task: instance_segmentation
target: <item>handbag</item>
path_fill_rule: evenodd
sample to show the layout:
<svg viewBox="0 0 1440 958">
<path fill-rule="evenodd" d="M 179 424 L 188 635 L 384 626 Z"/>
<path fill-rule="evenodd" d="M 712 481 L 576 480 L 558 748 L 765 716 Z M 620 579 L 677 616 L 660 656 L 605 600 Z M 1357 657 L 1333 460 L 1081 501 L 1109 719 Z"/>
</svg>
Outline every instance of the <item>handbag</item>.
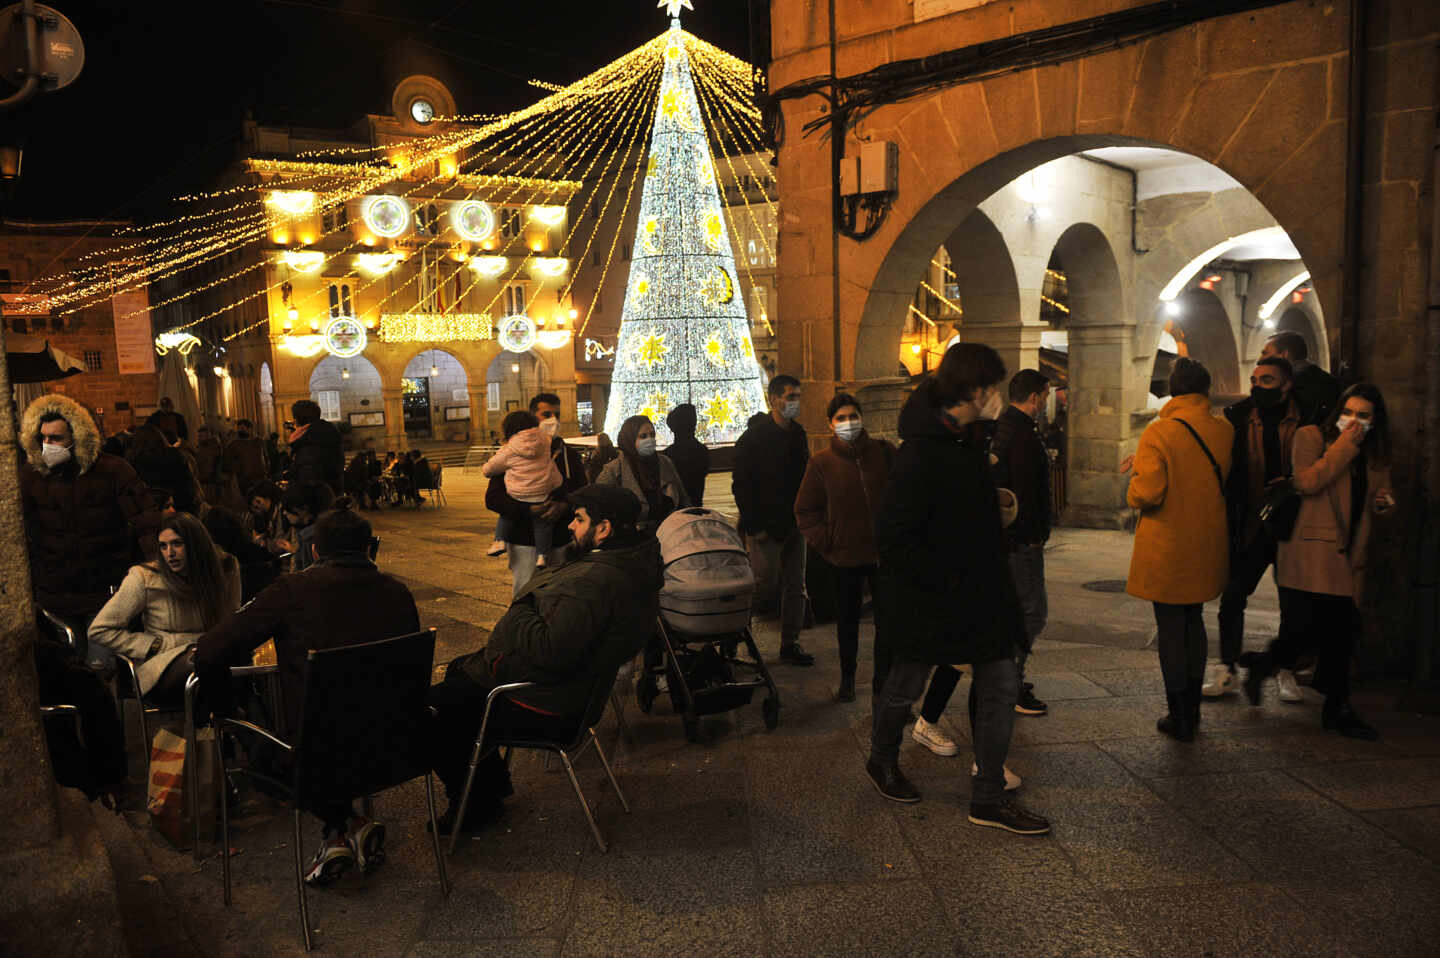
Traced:
<svg viewBox="0 0 1440 958">
<path fill-rule="evenodd" d="M 156 732 L 152 745 L 146 806 L 153 825 L 176 849 L 187 849 L 194 843 L 193 815 L 199 815 L 201 841 L 213 840 L 218 809 L 217 769 L 214 728 L 197 729 L 195 754 L 190 754 L 185 737 L 163 726 Z M 198 794 L 193 796 L 185 795 L 191 783 L 187 775 L 187 763 L 193 763 Z"/>
<path fill-rule="evenodd" d="M 1301 498 L 1287 477 L 1283 483 L 1278 483 L 1266 490 L 1264 501 L 1259 511 L 1259 519 L 1262 526 L 1274 542 L 1289 541 L 1292 536 L 1301 506 Z"/>
</svg>

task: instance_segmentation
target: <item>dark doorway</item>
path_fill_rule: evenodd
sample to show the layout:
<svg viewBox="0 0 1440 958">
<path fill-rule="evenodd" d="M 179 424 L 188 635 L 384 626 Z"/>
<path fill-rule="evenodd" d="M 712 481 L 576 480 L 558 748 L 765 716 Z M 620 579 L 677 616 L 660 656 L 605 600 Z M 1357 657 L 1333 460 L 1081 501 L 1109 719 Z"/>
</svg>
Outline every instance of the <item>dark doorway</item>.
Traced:
<svg viewBox="0 0 1440 958">
<path fill-rule="evenodd" d="M 407 436 L 430 437 L 431 431 L 429 379 L 424 377 L 402 379 L 402 407 L 405 432 Z"/>
</svg>

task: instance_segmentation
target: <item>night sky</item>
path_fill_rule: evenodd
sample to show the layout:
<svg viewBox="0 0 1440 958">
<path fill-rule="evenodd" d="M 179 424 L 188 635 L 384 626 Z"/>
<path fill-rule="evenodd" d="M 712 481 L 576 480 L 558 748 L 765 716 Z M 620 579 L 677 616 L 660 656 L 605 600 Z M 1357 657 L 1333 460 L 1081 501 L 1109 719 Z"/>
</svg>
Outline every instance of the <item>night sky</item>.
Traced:
<svg viewBox="0 0 1440 958">
<path fill-rule="evenodd" d="M 86 64 L 78 80 L 63 91 L 41 94 L 23 110 L 0 115 L 0 140 L 24 145 L 23 177 L 3 205 L 8 219 L 153 218 L 167 212 L 169 197 L 203 187 L 234 157 L 246 109 L 262 124 L 347 128 L 366 113 L 387 113 L 394 83 L 415 72 L 435 76 L 453 90 L 461 113 L 509 112 L 547 95 L 525 81 L 571 82 L 662 32 L 669 22 L 653 0 L 551 0 L 504 4 L 494 0 L 218 0 L 214 2 L 47 0 L 77 26 L 86 46 Z M 750 59 L 745 0 L 694 0 L 695 11 L 683 11 L 686 29 L 742 58 Z"/>
</svg>

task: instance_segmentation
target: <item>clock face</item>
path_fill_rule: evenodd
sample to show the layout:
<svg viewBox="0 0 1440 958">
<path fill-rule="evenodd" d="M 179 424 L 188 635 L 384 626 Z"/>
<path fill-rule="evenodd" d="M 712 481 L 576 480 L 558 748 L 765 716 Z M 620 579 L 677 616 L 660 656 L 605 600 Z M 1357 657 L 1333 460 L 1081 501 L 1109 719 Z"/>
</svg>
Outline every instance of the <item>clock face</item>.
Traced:
<svg viewBox="0 0 1440 958">
<path fill-rule="evenodd" d="M 433 120 L 435 111 L 433 106 L 427 99 L 417 99 L 410 105 L 410 113 L 412 117 L 417 123 L 426 124 Z"/>
</svg>

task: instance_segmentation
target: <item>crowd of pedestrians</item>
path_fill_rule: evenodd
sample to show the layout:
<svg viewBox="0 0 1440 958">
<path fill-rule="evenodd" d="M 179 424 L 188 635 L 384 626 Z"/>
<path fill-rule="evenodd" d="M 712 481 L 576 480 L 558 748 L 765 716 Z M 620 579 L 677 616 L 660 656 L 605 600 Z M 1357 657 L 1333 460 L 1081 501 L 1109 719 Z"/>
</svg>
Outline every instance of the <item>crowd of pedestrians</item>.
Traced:
<svg viewBox="0 0 1440 958">
<path fill-rule="evenodd" d="M 833 587 L 840 702 L 855 702 L 866 591 L 874 613 L 870 745 L 863 771 L 883 798 L 911 804 L 922 796 L 899 763 L 905 726 L 918 744 L 943 757 L 961 751 L 942 718 L 963 672 L 969 672 L 970 822 L 1028 836 L 1049 832 L 1049 822 L 1013 797 L 1023 782 L 1006 765 L 1016 718 L 1050 711 L 1024 676 L 1048 617 L 1044 551 L 1055 521 L 1045 411 L 1052 405 L 1050 380 L 1033 368 L 1010 373 L 991 347 L 958 343 L 908 397 L 898 417 L 898 446 L 867 431 L 861 399 L 840 391 L 825 406 L 828 435 L 815 452 L 800 422 L 801 382 L 785 374 L 769 380 L 766 411 L 751 418 L 733 450 L 732 491 L 757 588 L 756 613 L 779 618 L 779 663 L 805 669 L 817 659 L 798 642 L 810 616 L 806 554 L 812 549 Z M 373 530 L 359 510 L 416 498 L 429 466 L 421 455 L 357 453 L 345 466 L 338 432 L 308 399 L 293 404 L 294 427 L 283 450 L 240 421 L 232 437 L 187 424 L 168 402 L 146 422 L 104 444 L 86 410 L 61 395 L 44 396 L 24 411 L 21 483 L 35 597 L 42 609 L 75 623 L 93 645 L 135 663 L 140 696 L 172 706 L 197 675 L 205 712 L 225 717 L 261 708 L 228 673 L 273 640 L 287 721 L 296 722 L 308 651 L 405 635 L 421 625 L 409 588 L 376 567 Z M 1253 366 L 1250 396 L 1216 416 L 1206 367 L 1183 356 L 1172 365 L 1168 400 L 1124 463 L 1128 503 L 1139 512 L 1127 591 L 1153 604 L 1166 707 L 1157 730 L 1184 743 L 1196 740 L 1203 699 L 1242 690 L 1258 704 L 1266 679 L 1278 675 L 1281 700 L 1296 701 L 1294 672 L 1313 654 L 1324 727 L 1358 738 L 1377 737 L 1349 701 L 1350 666 L 1372 521 L 1394 510 L 1386 402 L 1374 385 L 1345 389 L 1306 359 L 1303 340 L 1282 333 Z M 644 649 L 654 633 L 662 571 L 655 530 L 671 513 L 703 503 L 711 452 L 696 437 L 696 409 L 684 403 L 665 416 L 673 443 L 661 451 L 652 419 L 629 417 L 612 444 L 603 436 L 589 462 L 560 436 L 563 410 L 557 394 L 541 393 L 502 422 L 504 444 L 484 468 L 487 507 L 500 517 L 490 554 L 507 556 L 514 599 L 483 648 L 449 662 L 431 693 L 433 766 L 451 802 L 437 827 L 446 834 L 479 828 L 497 816 L 513 789 L 504 760 L 474 747 L 492 689 L 511 682 L 536 683 L 490 712 L 491 727 L 507 736 L 544 736 L 572 726 L 596 689 Z M 304 879 L 319 886 L 384 862 L 385 826 L 354 811 L 353 795 L 333 794 L 310 803 L 324 834 Z M 88 671 L 46 649 L 37 654 L 46 697 L 89 702 L 84 742 L 113 751 L 119 739 Z M 1281 590 L 1281 629 L 1263 651 L 1242 651 L 1245 602 L 1270 567 Z M 77 760 L 66 774 L 92 795 L 112 796 L 122 764 L 108 754 Z M 1207 670 L 1203 603 L 1220 598 L 1220 659 Z M 273 778 L 285 775 L 285 755 L 261 749 L 247 759 Z"/>
</svg>

